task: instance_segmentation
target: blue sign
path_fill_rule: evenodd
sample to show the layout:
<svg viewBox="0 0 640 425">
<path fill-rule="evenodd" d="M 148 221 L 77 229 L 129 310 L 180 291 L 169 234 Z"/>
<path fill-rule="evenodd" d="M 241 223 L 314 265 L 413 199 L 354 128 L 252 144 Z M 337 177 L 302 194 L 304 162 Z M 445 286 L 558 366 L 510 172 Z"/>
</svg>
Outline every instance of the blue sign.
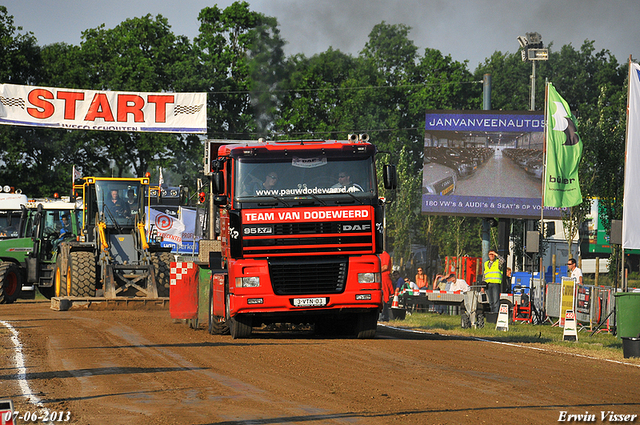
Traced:
<svg viewBox="0 0 640 425">
<path fill-rule="evenodd" d="M 422 211 L 431 214 L 439 214 L 469 216 L 480 216 L 510 218 L 535 218 L 539 219 L 541 214 L 541 198 L 488 197 L 482 196 L 431 195 L 422 195 Z M 544 218 L 553 219 L 560 219 L 563 208 L 544 207 Z"/>
<path fill-rule="evenodd" d="M 199 246 L 200 245 L 196 244 L 194 249 L 194 241 L 184 241 L 179 245 L 176 243 L 168 241 L 164 241 L 160 243 L 162 247 L 171 247 L 173 253 L 184 254 L 199 254 Z"/>
<path fill-rule="evenodd" d="M 542 112 L 503 113 L 486 111 L 486 113 L 470 113 L 470 111 L 462 111 L 449 113 L 441 111 L 435 113 L 426 113 L 425 131 L 463 131 L 474 132 L 542 132 L 544 128 L 544 116 Z"/>
</svg>

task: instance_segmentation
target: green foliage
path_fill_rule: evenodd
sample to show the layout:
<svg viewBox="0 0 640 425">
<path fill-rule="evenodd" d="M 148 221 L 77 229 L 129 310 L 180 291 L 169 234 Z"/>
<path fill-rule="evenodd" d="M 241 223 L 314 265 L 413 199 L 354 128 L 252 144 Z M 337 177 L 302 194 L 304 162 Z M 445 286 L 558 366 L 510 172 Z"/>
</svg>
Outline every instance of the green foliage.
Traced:
<svg viewBox="0 0 640 425">
<path fill-rule="evenodd" d="M 278 138 L 313 138 L 344 139 L 348 133 L 369 133 L 379 152 L 378 163 L 396 163 L 400 178 L 395 202 L 387 209 L 387 235 L 396 260 L 409 260 L 413 244 L 437 247 L 441 256 L 481 255 L 481 219 L 421 215 L 421 181 L 425 111 L 443 109 L 478 109 L 482 102 L 482 77 L 486 72 L 492 74 L 492 109 L 528 110 L 531 64 L 521 61 L 520 52 L 509 53 L 495 52 L 471 73 L 466 62 L 458 62 L 432 47 L 420 52 L 410 37 L 411 27 L 383 22 L 374 26 L 357 57 L 331 49 L 308 58 L 301 54 L 285 58 L 277 20 L 251 10 L 247 1 L 237 1 L 223 9 L 216 6 L 202 8 L 198 16 L 200 31 L 193 41 L 173 33 L 166 17 L 149 15 L 128 19 L 111 29 L 103 25 L 83 31 L 80 45 L 58 43 L 40 47 L 32 33 L 22 33 L 5 7 L 0 5 L 0 82 L 102 90 L 207 92 L 208 137 L 233 139 Z M 149 170 L 156 179 L 158 167 L 163 167 L 174 183 L 193 187 L 201 175 L 203 148 L 200 136 L 135 133 L 47 130 L 3 125 L 0 129 L 0 180 L 12 183 L 19 182 L 30 197 L 68 192 L 72 165 L 78 166 L 84 175 L 142 175 Z M 580 172 L 583 196 L 598 196 L 606 211 L 605 226 L 621 216 L 626 112 L 626 65 L 619 65 L 607 49 L 597 52 L 592 41 L 586 40 L 579 49 L 567 44 L 556 51 L 550 46 L 550 59 L 536 63 L 536 108 L 542 111 L 545 78 L 551 80 L 575 113 L 585 150 Z"/>
</svg>

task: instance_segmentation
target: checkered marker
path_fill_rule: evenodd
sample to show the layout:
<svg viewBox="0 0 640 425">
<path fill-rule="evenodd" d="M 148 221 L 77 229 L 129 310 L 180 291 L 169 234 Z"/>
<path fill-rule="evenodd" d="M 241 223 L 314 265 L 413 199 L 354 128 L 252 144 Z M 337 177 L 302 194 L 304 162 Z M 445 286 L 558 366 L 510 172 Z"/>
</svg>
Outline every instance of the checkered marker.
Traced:
<svg viewBox="0 0 640 425">
<path fill-rule="evenodd" d="M 170 285 L 176 285 L 178 280 L 182 281 L 183 275 L 187 274 L 189 269 L 193 269 L 194 262 L 177 262 L 172 264 L 170 271 Z"/>
<path fill-rule="evenodd" d="M 25 109 L 25 103 L 24 99 L 20 98 L 8 98 L 0 96 L 0 103 L 5 106 L 12 107 L 20 107 L 21 109 Z"/>
<path fill-rule="evenodd" d="M 203 104 L 199 105 L 189 106 L 176 105 L 174 109 L 174 116 L 176 116 L 180 114 L 194 114 L 199 112 L 204 106 Z"/>
</svg>

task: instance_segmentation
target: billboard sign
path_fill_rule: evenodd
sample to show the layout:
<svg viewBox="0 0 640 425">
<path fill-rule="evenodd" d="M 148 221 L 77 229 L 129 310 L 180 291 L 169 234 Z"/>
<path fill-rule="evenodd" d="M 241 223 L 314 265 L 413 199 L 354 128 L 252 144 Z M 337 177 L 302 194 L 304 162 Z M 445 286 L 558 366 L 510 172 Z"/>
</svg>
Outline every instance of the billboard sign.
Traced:
<svg viewBox="0 0 640 425">
<path fill-rule="evenodd" d="M 28 86 L 8 84 L 0 84 L 0 124 L 49 128 L 136 132 L 199 133 L 206 133 L 206 93 L 170 93 L 124 92 Z"/>
<path fill-rule="evenodd" d="M 542 205 L 543 147 L 544 116 L 542 112 L 508 111 L 428 111 L 426 115 L 424 146 L 424 160 L 422 190 L 422 212 L 426 214 L 513 218 L 540 218 Z M 561 218 L 561 208 L 544 207 L 544 218 Z"/>
</svg>

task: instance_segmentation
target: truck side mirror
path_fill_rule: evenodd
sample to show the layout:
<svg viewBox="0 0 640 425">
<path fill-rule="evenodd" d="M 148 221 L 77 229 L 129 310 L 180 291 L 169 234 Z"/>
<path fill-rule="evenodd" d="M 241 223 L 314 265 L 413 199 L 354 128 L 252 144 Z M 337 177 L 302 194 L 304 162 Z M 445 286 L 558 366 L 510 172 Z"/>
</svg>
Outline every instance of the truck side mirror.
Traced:
<svg viewBox="0 0 640 425">
<path fill-rule="evenodd" d="M 215 171 L 212 175 L 213 186 L 213 190 L 216 195 L 220 195 L 220 194 L 224 193 L 225 189 L 224 184 L 224 176 L 222 172 L 220 171 Z"/>
<path fill-rule="evenodd" d="M 221 207 L 219 206 L 224 206 L 228 203 L 228 199 L 227 196 L 222 195 L 218 195 L 213 198 L 213 200 L 215 205 Z"/>
<path fill-rule="evenodd" d="M 385 189 L 397 189 L 397 174 L 395 165 L 389 164 L 384 165 L 383 173 L 384 185 Z"/>
</svg>

